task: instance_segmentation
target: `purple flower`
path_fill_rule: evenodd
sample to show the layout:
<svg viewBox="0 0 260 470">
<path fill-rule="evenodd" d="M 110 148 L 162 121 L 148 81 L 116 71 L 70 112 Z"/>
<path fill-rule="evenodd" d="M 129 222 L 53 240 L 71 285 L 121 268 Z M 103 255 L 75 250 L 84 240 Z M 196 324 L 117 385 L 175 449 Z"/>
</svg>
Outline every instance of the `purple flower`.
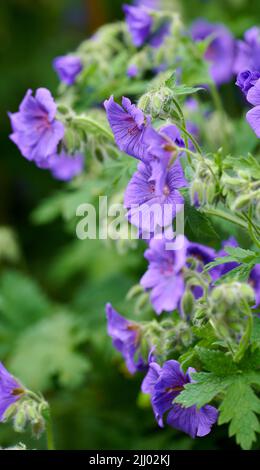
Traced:
<svg viewBox="0 0 260 470">
<path fill-rule="evenodd" d="M 144 145 L 144 136 L 147 125 L 147 120 L 142 111 L 134 105 L 131 102 L 128 98 L 122 97 L 122 107 L 114 101 L 113 95 L 110 99 L 105 101 L 104 105 L 107 113 L 107 117 L 115 138 L 115 140 L 120 150 L 138 159 L 142 159 L 146 153 L 146 145 Z"/>
<path fill-rule="evenodd" d="M 231 80 L 233 73 L 233 68 L 235 45 L 234 38 L 228 29 L 223 24 L 212 24 L 203 19 L 199 19 L 193 23 L 191 32 L 194 40 L 203 40 L 212 35 L 212 41 L 208 47 L 205 56 L 206 60 L 211 63 L 210 71 L 212 78 L 218 86 Z"/>
<path fill-rule="evenodd" d="M 258 79 L 258 80 L 253 87 L 251 87 L 247 94 L 247 101 L 255 106 L 251 109 L 247 114 L 247 120 L 250 126 L 251 126 L 258 138 L 260 138 L 260 79 Z"/>
<path fill-rule="evenodd" d="M 184 388 L 186 384 L 192 382 L 191 373 L 197 372 L 195 369 L 189 368 L 186 374 L 182 371 L 180 363 L 174 360 L 169 360 L 164 363 L 162 367 L 155 363 L 151 363 L 147 375 L 144 380 L 142 386 L 142 392 L 151 394 L 151 401 L 155 416 L 159 425 L 163 428 L 163 418 L 165 413 L 168 412 L 167 419 L 167 424 L 174 428 L 189 434 L 193 438 L 197 437 L 202 437 L 208 434 L 211 430 L 212 425 L 217 421 L 218 413 L 217 409 L 209 405 L 206 405 L 200 409 L 195 406 L 187 408 L 173 402 Z"/>
<path fill-rule="evenodd" d="M 161 128 L 159 132 L 150 126 L 148 126 L 144 136 L 144 143 L 147 147 L 147 152 L 144 156 L 143 161 L 151 166 L 151 175 L 150 180 L 155 182 L 156 189 L 163 191 L 169 163 L 173 153 L 176 149 L 176 145 L 179 147 L 185 147 L 185 145 L 178 128 L 174 125 L 168 125 Z"/>
<path fill-rule="evenodd" d="M 197 267 L 197 271 L 202 272 L 204 266 L 214 261 L 216 257 L 216 253 L 215 250 L 207 246 L 198 243 L 188 242 L 187 249 L 187 258 L 191 257 L 194 258 L 199 262 Z M 193 290 L 193 294 L 197 300 L 199 298 L 203 295 L 203 289 L 199 286 L 194 286 Z M 209 272 L 213 280 L 216 280 L 218 277 L 218 273 L 213 269 Z"/>
<path fill-rule="evenodd" d="M 240 72 L 237 77 L 236 85 L 240 88 L 245 95 L 247 95 L 248 91 L 254 86 L 260 77 L 260 71 L 254 71 L 252 72 L 248 70 L 242 72 Z"/>
<path fill-rule="evenodd" d="M 214 273 L 216 273 L 216 277 L 219 277 L 224 275 L 239 266 L 240 265 L 236 262 L 228 262 L 214 268 Z M 222 258 L 223 257 L 228 256 L 228 254 L 225 250 L 226 247 L 230 247 L 235 248 L 239 245 L 238 244 L 234 237 L 230 237 L 228 240 L 223 242 L 221 250 L 217 253 L 216 257 L 218 258 Z"/>
<path fill-rule="evenodd" d="M 28 90 L 19 108 L 19 112 L 15 113 L 9 113 L 12 126 L 13 132 L 10 136 L 11 140 L 16 144 L 24 157 L 30 161 L 34 161 L 39 166 L 48 167 L 48 159 L 57 152 L 57 147 L 64 135 L 64 128 L 63 124 L 55 119 L 56 111 L 56 105 L 50 92 L 44 88 L 39 88 L 36 92 L 35 98 L 32 95 L 32 91 Z"/>
<path fill-rule="evenodd" d="M 180 244 L 181 248 L 174 250 L 166 250 L 166 241 L 163 239 L 155 239 L 155 238 L 150 241 L 149 249 L 145 253 L 145 257 L 149 262 L 149 266 L 147 271 L 141 280 L 141 285 L 146 289 L 151 291 L 150 300 L 157 314 L 160 314 L 164 311 L 171 312 L 177 308 L 184 292 L 185 288 L 184 281 L 182 273 L 182 269 L 185 265 L 186 261 L 186 241 L 184 238 Z"/>
<path fill-rule="evenodd" d="M 140 7 L 141 6 L 149 8 L 155 10 L 159 10 L 161 5 L 161 0 L 137 0 L 133 3 L 136 5 Z"/>
<path fill-rule="evenodd" d="M 5 413 L 11 405 L 21 398 L 25 391 L 22 386 L 4 367 L 0 362 L 0 422 L 3 422 L 5 419 Z"/>
<path fill-rule="evenodd" d="M 54 178 L 64 181 L 69 181 L 82 172 L 84 167 L 84 157 L 79 154 L 72 156 L 67 154 L 63 151 L 60 155 L 57 154 L 52 157 L 49 162 L 49 168 Z"/>
<path fill-rule="evenodd" d="M 253 288 L 255 292 L 255 298 L 256 302 L 255 307 L 256 307 L 260 306 L 260 264 L 257 264 L 252 270 L 249 277 L 249 283 Z"/>
<path fill-rule="evenodd" d="M 113 341 L 113 345 L 123 356 L 126 362 L 127 367 L 130 373 L 133 374 L 137 371 L 144 370 L 145 364 L 140 354 L 140 349 L 141 333 L 140 326 L 136 323 L 130 321 L 126 319 L 117 313 L 110 304 L 106 304 L 106 312 L 108 324 L 108 333 L 111 337 Z"/>
<path fill-rule="evenodd" d="M 255 71 L 260 71 L 260 28 L 256 27 L 253 27 L 247 31 L 244 36 L 244 41 L 242 40 L 237 41 L 236 48 L 236 56 L 234 66 L 234 73 L 237 74 L 246 70 Z"/>
<path fill-rule="evenodd" d="M 64 83 L 69 86 L 74 84 L 77 77 L 81 72 L 83 68 L 82 62 L 79 57 L 72 55 L 68 55 L 64 56 L 60 56 L 54 59 L 53 64 L 54 69 L 57 73 L 60 79 Z"/>
<path fill-rule="evenodd" d="M 152 18 L 149 14 L 149 11 L 141 6 L 137 6 L 123 5 L 123 10 L 126 16 L 126 20 L 130 34 L 131 34 L 133 44 L 137 47 L 141 46 L 146 42 L 150 35 L 152 28 L 153 22 Z"/>
<path fill-rule="evenodd" d="M 132 64 L 128 67 L 127 72 L 128 77 L 133 78 L 134 78 L 138 75 L 139 71 L 138 67 L 136 66 L 138 65 Z"/>
<path fill-rule="evenodd" d="M 187 185 L 180 162 L 178 160 L 167 170 L 162 183 L 162 178 L 159 174 L 159 185 L 154 179 L 152 166 L 148 164 L 147 165 L 142 162 L 138 164 L 138 170 L 131 179 L 128 185 L 125 193 L 124 204 L 128 212 L 128 218 L 131 223 L 145 232 L 151 233 L 156 231 L 156 229 L 169 226 L 179 210 L 184 203 L 184 199 L 178 189 Z"/>
<path fill-rule="evenodd" d="M 145 5 L 140 5 L 136 6 L 124 5 L 123 9 L 126 16 L 126 20 L 133 44 L 137 47 L 141 47 L 145 42 L 149 43 L 153 47 L 159 47 L 163 43 L 165 36 L 169 34 L 169 22 L 164 22 L 158 29 L 154 30 L 154 22 L 153 18 L 150 13 L 150 8 Z"/>
</svg>

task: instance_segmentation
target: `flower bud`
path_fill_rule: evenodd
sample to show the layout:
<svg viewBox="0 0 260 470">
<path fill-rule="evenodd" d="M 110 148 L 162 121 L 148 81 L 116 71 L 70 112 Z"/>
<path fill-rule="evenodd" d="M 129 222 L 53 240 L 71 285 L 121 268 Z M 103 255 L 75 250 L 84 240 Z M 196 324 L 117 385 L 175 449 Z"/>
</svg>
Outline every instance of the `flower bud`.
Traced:
<svg viewBox="0 0 260 470">
<path fill-rule="evenodd" d="M 186 290 L 182 298 L 181 305 L 181 310 L 186 317 L 188 317 L 192 316 L 194 309 L 194 297 L 190 290 Z"/>
<path fill-rule="evenodd" d="M 14 430 L 17 432 L 23 432 L 25 428 L 27 422 L 27 418 L 26 411 L 25 407 L 21 406 L 17 411 L 17 412 L 14 418 Z"/>
</svg>

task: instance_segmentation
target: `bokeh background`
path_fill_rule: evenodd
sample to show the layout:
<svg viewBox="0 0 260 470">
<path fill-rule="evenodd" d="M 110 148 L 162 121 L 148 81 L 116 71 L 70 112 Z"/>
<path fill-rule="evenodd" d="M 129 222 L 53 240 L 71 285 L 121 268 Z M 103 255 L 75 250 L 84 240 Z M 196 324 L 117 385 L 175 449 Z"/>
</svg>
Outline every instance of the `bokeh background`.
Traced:
<svg viewBox="0 0 260 470">
<path fill-rule="evenodd" d="M 226 427 L 218 428 L 211 436 L 194 442 L 171 429 L 158 430 L 149 405 L 143 402 L 139 394 L 141 377 L 130 378 L 123 367 L 119 357 L 112 352 L 111 341 L 106 335 L 104 316 L 104 305 L 109 299 L 126 315 L 130 306 L 125 307 L 124 300 L 127 291 L 145 269 L 138 251 L 125 258 L 98 245 L 76 246 L 72 235 L 60 218 L 47 225 L 34 223 L 33 210 L 49 195 L 62 190 L 62 183 L 53 180 L 48 172 L 41 171 L 21 157 L 17 149 L 8 139 L 10 128 L 7 111 L 15 111 L 28 88 L 47 87 L 55 94 L 58 80 L 52 68 L 52 58 L 71 51 L 102 24 L 122 18 L 121 0 L 8 0 L 0 2 L 0 59 L 1 63 L 0 90 L 1 139 L 0 147 L 0 358 L 30 386 L 43 390 L 52 405 L 57 448 L 64 449 L 220 449 L 236 448 L 235 444 L 227 439 Z M 211 21 L 224 22 L 239 38 L 245 29 L 257 23 L 260 17 L 260 0 L 172 0 L 188 24 L 201 15 Z M 0 425 L 0 446 L 8 446 L 22 440 L 31 448 L 44 448 L 44 437 L 35 443 L 29 433 L 17 437 L 9 425 Z"/>
</svg>

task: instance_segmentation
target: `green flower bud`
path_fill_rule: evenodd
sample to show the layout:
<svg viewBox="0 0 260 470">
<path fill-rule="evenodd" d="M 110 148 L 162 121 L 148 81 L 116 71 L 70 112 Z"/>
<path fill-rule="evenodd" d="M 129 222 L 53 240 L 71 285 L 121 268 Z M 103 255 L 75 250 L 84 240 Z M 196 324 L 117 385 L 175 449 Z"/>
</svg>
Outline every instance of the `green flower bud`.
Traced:
<svg viewBox="0 0 260 470">
<path fill-rule="evenodd" d="M 190 316 L 193 314 L 194 310 L 194 303 L 195 305 L 194 297 L 190 290 L 186 290 L 182 298 L 181 304 L 181 308 L 185 316 Z"/>
<path fill-rule="evenodd" d="M 27 415 L 26 410 L 24 406 L 20 406 L 22 407 L 19 407 L 16 414 L 15 413 L 14 422 L 14 430 L 17 432 L 23 432 L 27 423 Z"/>
<path fill-rule="evenodd" d="M 234 201 L 234 202 L 231 207 L 232 210 L 239 210 L 243 209 L 247 207 L 251 200 L 251 194 L 244 194 L 240 196 Z"/>
</svg>

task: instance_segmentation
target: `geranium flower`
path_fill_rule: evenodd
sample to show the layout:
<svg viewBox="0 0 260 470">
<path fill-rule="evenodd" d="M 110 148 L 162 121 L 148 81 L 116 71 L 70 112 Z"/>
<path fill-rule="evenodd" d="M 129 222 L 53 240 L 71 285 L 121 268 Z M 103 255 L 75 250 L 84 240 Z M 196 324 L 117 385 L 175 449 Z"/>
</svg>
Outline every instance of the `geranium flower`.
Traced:
<svg viewBox="0 0 260 470">
<path fill-rule="evenodd" d="M 32 90 L 28 90 L 19 108 L 19 112 L 15 113 L 9 113 L 12 126 L 13 132 L 10 136 L 11 140 L 16 144 L 24 157 L 29 160 L 34 162 L 40 167 L 48 167 L 49 158 L 57 152 L 57 147 L 64 135 L 64 128 L 63 124 L 55 119 L 57 107 L 50 91 L 44 88 L 39 88 L 36 92 L 35 97 L 32 96 Z"/>
<path fill-rule="evenodd" d="M 140 351 L 140 347 L 141 333 L 140 326 L 136 323 L 128 320 L 123 317 L 117 312 L 113 308 L 111 304 L 106 304 L 106 312 L 108 324 L 108 333 L 111 337 L 113 341 L 113 345 L 122 355 L 126 361 L 126 365 L 130 373 L 133 374 L 137 371 L 142 371 L 145 367 L 145 363 L 141 356 Z"/>
<path fill-rule="evenodd" d="M 194 40 L 203 40 L 212 35 L 212 40 L 207 49 L 205 56 L 206 60 L 210 63 L 210 70 L 212 79 L 219 85 L 230 81 L 233 74 L 233 69 L 235 46 L 234 38 L 228 29 L 223 25 L 210 23 L 203 19 L 199 19 L 193 23 L 191 33 Z"/>
<path fill-rule="evenodd" d="M 76 56 L 72 55 L 66 55 L 64 56 L 60 56 L 54 59 L 53 63 L 53 67 L 62 82 L 69 86 L 74 84 L 77 77 L 81 72 L 83 68 L 83 66 L 80 58 Z"/>
<path fill-rule="evenodd" d="M 142 231 L 148 233 L 152 233 L 158 228 L 164 228 L 169 226 L 184 203 L 184 199 L 178 189 L 187 185 L 180 162 L 178 160 L 162 175 L 158 173 L 159 184 L 153 173 L 152 166 L 144 163 L 139 163 L 137 172 L 132 177 L 127 187 L 125 194 L 124 203 L 125 207 L 128 211 L 128 220 Z"/>
<path fill-rule="evenodd" d="M 182 242 L 179 243 L 180 239 L 176 240 L 180 248 L 175 250 L 166 250 L 166 240 L 153 238 L 150 242 L 149 247 L 144 256 L 149 262 L 149 268 L 140 281 L 142 286 L 146 289 L 151 291 L 150 298 L 153 306 L 157 314 L 160 314 L 164 311 L 170 312 L 177 308 L 182 297 L 185 289 L 184 279 L 182 273 L 182 269 L 185 265 L 186 261 L 186 252 L 187 246 L 186 239 L 183 238 Z"/>
<path fill-rule="evenodd" d="M 151 403 L 159 426 L 163 427 L 163 417 L 167 412 L 167 424 L 174 428 L 184 432 L 194 438 L 197 436 L 202 437 L 210 433 L 213 424 L 217 421 L 218 413 L 217 409 L 210 405 L 206 405 L 200 409 L 195 406 L 186 408 L 174 402 L 176 398 L 181 392 L 186 384 L 192 382 L 191 374 L 197 371 L 190 367 L 185 375 L 178 361 L 170 360 L 164 363 L 162 367 L 155 363 L 150 364 L 148 373 L 143 382 L 142 387 L 142 391 L 151 395 Z"/>
<path fill-rule="evenodd" d="M 5 419 L 5 414 L 9 407 L 22 397 L 25 391 L 22 385 L 6 370 L 4 366 L 0 362 L 0 420 L 2 423 Z"/>
<path fill-rule="evenodd" d="M 236 56 L 234 64 L 234 73 L 237 74 L 246 70 L 255 71 L 260 71 L 260 28 L 256 27 L 253 27 L 246 31 L 244 36 L 244 40 L 240 40 L 236 42 Z"/>
</svg>

